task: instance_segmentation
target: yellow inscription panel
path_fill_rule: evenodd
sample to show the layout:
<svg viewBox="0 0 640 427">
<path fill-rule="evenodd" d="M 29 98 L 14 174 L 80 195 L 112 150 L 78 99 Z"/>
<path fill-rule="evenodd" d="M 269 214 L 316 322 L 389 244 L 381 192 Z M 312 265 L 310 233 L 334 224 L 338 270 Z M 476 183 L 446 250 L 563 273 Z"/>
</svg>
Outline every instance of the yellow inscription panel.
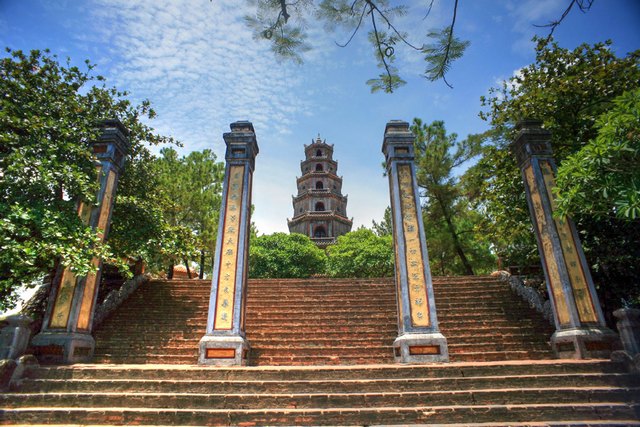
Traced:
<svg viewBox="0 0 640 427">
<path fill-rule="evenodd" d="M 99 235 L 102 240 L 104 236 L 103 233 L 107 226 L 110 212 L 112 204 L 116 175 L 114 171 L 110 169 L 107 179 L 106 188 L 104 192 L 103 199 L 101 204 L 100 213 L 97 226 Z"/>
<path fill-rule="evenodd" d="M 598 321 L 595 308 L 589 290 L 585 273 L 577 251 L 577 247 L 570 227 L 565 217 L 561 218 L 553 218 L 559 235 L 563 254 L 575 300 L 579 316 L 581 322 L 591 322 L 596 323 Z M 555 196 L 552 190 L 555 185 L 555 180 L 551 164 L 547 161 L 541 161 L 540 166 L 544 179 L 547 193 L 551 203 L 554 212 L 556 208 Z"/>
<path fill-rule="evenodd" d="M 242 191 L 244 182 L 244 166 L 236 165 L 230 167 L 223 231 L 221 248 L 216 306 L 214 325 L 215 330 L 227 330 L 232 328 L 236 276 L 238 259 L 239 239 L 239 229 L 241 222 Z"/>
<path fill-rule="evenodd" d="M 89 273 L 86 278 L 77 327 L 80 329 L 89 330 L 90 317 L 96 290 L 96 282 L 97 276 L 93 273 Z M 97 225 L 99 238 L 104 241 L 104 231 L 108 225 L 108 221 L 111 210 L 116 176 L 114 171 L 110 170 L 107 178 L 105 190 L 103 194 L 103 199 L 100 205 L 100 212 Z M 91 261 L 94 267 L 98 268 L 100 263 L 99 259 L 95 258 Z"/>
<path fill-rule="evenodd" d="M 63 272 L 56 298 L 50 322 L 50 328 L 66 328 L 69 319 L 72 301 L 76 285 L 76 276 L 66 267 Z"/>
<path fill-rule="evenodd" d="M 78 329 L 89 330 L 89 327 L 91 312 L 94 300 L 94 296 L 96 291 L 96 274 L 90 272 L 86 277 L 83 296 L 77 325 Z M 96 268 L 99 266 L 99 261 L 97 258 L 93 258 L 92 263 Z"/>
<path fill-rule="evenodd" d="M 430 326 L 429 309 L 426 286 L 426 280 L 419 232 L 416 203 L 410 165 L 398 165 L 399 183 L 399 192 L 401 207 L 402 226 L 405 243 L 405 257 L 407 265 L 407 271 L 411 316 L 413 326 L 424 327 Z"/>
<path fill-rule="evenodd" d="M 562 287 L 557 263 L 554 254 L 551 239 L 546 230 L 546 221 L 539 191 L 535 182 L 532 166 L 530 165 L 524 171 L 526 182 L 529 189 L 538 231 L 542 245 L 542 251 L 544 254 L 544 261 L 549 277 L 550 285 L 555 303 L 558 320 L 561 325 L 567 325 L 570 321 L 569 313 Z"/>
</svg>

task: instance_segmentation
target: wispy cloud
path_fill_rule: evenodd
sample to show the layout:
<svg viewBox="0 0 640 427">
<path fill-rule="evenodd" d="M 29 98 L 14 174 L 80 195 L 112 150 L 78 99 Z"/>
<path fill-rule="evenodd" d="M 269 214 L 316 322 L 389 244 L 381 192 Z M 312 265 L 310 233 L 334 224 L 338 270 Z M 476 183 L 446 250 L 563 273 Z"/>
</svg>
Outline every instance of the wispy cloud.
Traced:
<svg viewBox="0 0 640 427">
<path fill-rule="evenodd" d="M 543 25 L 559 18 L 563 9 L 566 5 L 565 2 L 560 2 L 556 0 L 527 0 L 507 3 L 507 8 L 512 26 L 514 32 L 518 35 L 515 39 L 512 46 L 513 50 L 517 52 L 524 52 L 529 53 L 533 45 L 531 41 L 532 37 L 536 34 L 547 34 L 548 30 L 535 27 L 534 25 Z"/>
<path fill-rule="evenodd" d="M 309 101 L 297 95 L 296 89 L 303 82 L 292 64 L 279 64 L 268 50 L 268 46 L 256 43 L 242 20 L 248 11 L 244 3 L 231 0 L 210 2 L 177 1 L 167 2 L 132 2 L 128 0 L 94 0 L 97 7 L 92 8 L 98 36 L 109 48 L 108 57 L 115 58 L 110 65 L 110 81 L 119 87 L 127 88 L 134 96 L 149 98 L 158 106 L 159 118 L 154 124 L 159 130 L 183 140 L 189 150 L 211 147 L 212 138 L 217 140 L 216 151 L 220 152 L 222 146 L 219 136 L 231 121 L 250 119 L 263 135 L 285 134 L 296 114 L 304 114 L 310 107 Z"/>
</svg>

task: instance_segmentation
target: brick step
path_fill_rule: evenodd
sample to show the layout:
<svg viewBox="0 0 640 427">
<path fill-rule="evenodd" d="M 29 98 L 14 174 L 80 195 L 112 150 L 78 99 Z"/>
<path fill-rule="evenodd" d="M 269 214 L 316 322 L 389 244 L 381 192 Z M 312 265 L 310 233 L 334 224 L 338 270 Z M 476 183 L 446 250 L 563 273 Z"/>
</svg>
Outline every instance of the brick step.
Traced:
<svg viewBox="0 0 640 427">
<path fill-rule="evenodd" d="M 271 310 L 282 310 L 283 308 L 300 309 L 304 308 L 306 309 L 313 308 L 319 305 L 326 307 L 341 308 L 353 307 L 356 308 L 363 308 L 368 307 L 372 308 L 383 307 L 395 310 L 397 304 L 391 295 L 389 298 L 367 299 L 360 298 L 351 300 L 343 299 L 337 299 L 334 301 L 328 301 L 324 298 L 320 298 L 313 300 L 306 298 L 299 300 L 289 300 L 273 301 L 253 300 L 247 297 L 247 311 L 264 309 Z"/>
<path fill-rule="evenodd" d="M 138 364 L 143 365 L 147 364 L 152 365 L 162 364 L 173 365 L 190 365 L 197 364 L 198 357 L 196 356 L 172 355 L 160 354 L 147 354 L 143 355 L 132 355 L 122 356 L 100 355 L 96 355 L 94 358 L 94 363 L 99 364 L 120 364 L 133 365 Z"/>
<path fill-rule="evenodd" d="M 457 343 L 449 340 L 448 345 L 449 353 L 462 353 L 492 351 L 505 351 L 524 350 L 531 351 L 548 352 L 550 357 L 552 356 L 551 347 L 545 343 L 535 342 L 521 342 L 507 343 L 491 342 L 469 343 Z"/>
<path fill-rule="evenodd" d="M 382 324 L 364 323 L 360 325 L 347 325 L 327 324 L 323 325 L 308 323 L 310 324 L 293 324 L 289 323 L 277 324 L 255 324 L 247 325 L 246 335 L 250 336 L 261 333 L 277 333 L 288 330 L 294 330 L 300 333 L 346 333 L 356 336 L 360 331 L 367 332 L 373 332 L 378 331 L 381 336 L 397 336 L 397 327 L 395 321 Z"/>
<path fill-rule="evenodd" d="M 247 336 L 247 340 L 251 343 L 252 348 L 267 345 L 278 345 L 276 344 L 289 345 L 295 347 L 313 347 L 326 346 L 331 347 L 349 345 L 359 349 L 361 345 L 372 346 L 370 345 L 381 346 L 391 346 L 395 337 L 395 333 L 386 337 L 380 333 L 373 337 L 362 338 L 362 337 L 345 334 L 345 338 L 333 338 L 319 337 L 311 339 L 298 338 L 268 339 L 252 337 Z"/>
<path fill-rule="evenodd" d="M 276 355 L 266 355 L 255 358 L 250 356 L 248 362 L 250 366 L 303 366 L 307 367 L 324 366 L 349 365 L 364 365 L 387 364 L 393 362 L 393 356 L 383 357 L 379 356 L 369 357 L 366 355 L 359 355 L 345 354 L 343 355 L 319 356 Z"/>
<path fill-rule="evenodd" d="M 353 356 L 364 357 L 393 356 L 392 342 L 385 345 L 370 345 L 364 344 L 357 347 L 345 345 L 337 346 L 326 346 L 321 344 L 316 346 L 271 345 L 252 346 L 250 352 L 249 358 L 257 358 L 277 356 L 293 356 L 297 357 L 316 356 Z"/>
<path fill-rule="evenodd" d="M 111 331 L 97 334 L 96 341 L 109 341 L 114 340 L 118 341 L 125 340 L 136 340 L 141 339 L 160 340 L 183 339 L 185 340 L 200 339 L 204 333 L 199 331 L 170 330 L 156 331 L 154 332 L 148 332 L 143 335 L 138 334 L 134 332 L 120 331 Z"/>
<path fill-rule="evenodd" d="M 511 351 L 494 351 L 474 352 L 456 353 L 450 354 L 450 362 L 493 362 L 500 361 L 547 360 L 555 358 L 550 352 L 531 351 L 523 350 L 513 350 Z"/>
<path fill-rule="evenodd" d="M 271 333 L 267 332 L 259 334 L 249 332 L 246 336 L 250 343 L 291 342 L 321 341 L 334 342 L 356 342 L 368 340 L 380 340 L 395 339 L 398 333 L 394 330 L 386 333 L 361 333 L 355 334 L 344 332 L 301 333 L 295 332 L 288 333 L 284 332 L 278 333 Z M 490 334 L 455 336 L 450 334 L 445 336 L 450 344 L 461 343 L 469 344 L 480 343 L 513 344 L 529 342 L 541 345 L 548 345 L 548 340 L 535 336 L 529 334 L 497 336 L 494 333 Z M 180 341 L 169 341 L 168 343 L 189 342 L 193 342 L 193 340 L 188 340 Z M 157 340 L 148 340 L 148 342 L 157 342 Z M 468 330 L 463 332 L 468 335 Z M 110 342 L 116 343 L 119 341 L 111 341 Z"/>
<path fill-rule="evenodd" d="M 56 379 L 170 379 L 193 380 L 203 379 L 236 380 L 302 380 L 357 379 L 390 379 L 471 377 L 490 376 L 547 375 L 617 374 L 626 373 L 624 365 L 601 359 L 581 360 L 568 359 L 523 362 L 517 361 L 495 362 L 486 363 L 480 362 L 472 364 L 464 363 L 437 363 L 418 365 L 408 365 L 396 364 L 352 367 L 312 368 L 289 368 L 285 367 L 269 368 L 188 366 L 180 367 L 159 365 L 152 367 L 134 365 L 126 367 L 93 364 L 85 365 L 79 364 L 71 366 L 46 366 L 31 369 L 27 374 L 27 378 Z"/>
<path fill-rule="evenodd" d="M 360 332 L 354 333 L 341 331 L 315 332 L 304 332 L 285 330 L 278 332 L 258 332 L 250 330 L 245 334 L 250 343 L 256 340 L 263 341 L 288 341 L 292 340 L 296 341 L 317 340 L 340 341 L 351 340 L 381 339 L 381 337 L 391 336 L 395 338 L 397 334 L 397 328 L 389 329 L 386 333 L 382 333 L 377 330 L 370 332 Z"/>
<path fill-rule="evenodd" d="M 550 388 L 530 388 L 484 389 L 453 391 L 448 390 L 436 391 L 404 392 L 389 393 L 385 392 L 317 393 L 260 394 L 254 393 L 239 394 L 155 393 L 144 392 L 84 393 L 63 392 L 59 393 L 16 393 L 0 395 L 0 405 L 5 408 L 48 407 L 61 407 L 78 406 L 88 408 L 118 407 L 124 401 L 131 408 L 166 408 L 199 409 L 217 408 L 221 409 L 300 408 L 311 409 L 320 407 L 339 408 L 361 408 L 381 406 L 418 406 L 428 401 L 430 405 L 494 405 L 525 404 L 549 402 L 570 404 L 586 402 L 595 403 L 632 403 L 640 401 L 640 388 L 600 387 L 552 387 Z"/>
<path fill-rule="evenodd" d="M 147 354 L 165 354 L 175 356 L 190 356 L 192 355 L 197 357 L 198 353 L 197 341 L 194 346 L 152 346 L 127 346 L 104 348 L 96 348 L 95 352 L 96 356 L 108 356 L 123 357 L 129 355 L 133 357 L 137 356 L 141 357 Z"/>
<path fill-rule="evenodd" d="M 384 320 L 395 321 L 398 315 L 394 312 L 384 312 L 370 311 L 352 312 L 348 311 L 326 311 L 323 313 L 315 313 L 295 312 L 288 315 L 286 312 L 274 313 L 269 312 L 261 313 L 250 312 L 246 313 L 246 320 L 247 324 L 256 322 L 269 321 L 280 321 L 287 320 L 291 322 L 305 321 L 308 322 L 314 322 L 318 320 L 335 322 L 345 320 L 349 321 L 369 319 L 373 321 Z"/>
<path fill-rule="evenodd" d="M 304 329 L 308 330 L 309 328 L 326 327 L 330 329 L 340 330 L 340 328 L 348 328 L 351 326 L 388 326 L 397 324 L 396 318 L 390 317 L 367 317 L 341 318 L 337 317 L 329 318 L 315 318 L 311 323 L 310 319 L 302 317 L 297 319 L 247 319 L 246 324 L 247 329 L 256 327 L 277 326 L 284 326 L 289 328 Z M 339 320 L 343 320 L 338 324 L 335 322 Z"/>
<path fill-rule="evenodd" d="M 454 391 L 483 389 L 512 388 L 546 388 L 560 385 L 564 387 L 617 387 L 626 388 L 637 387 L 637 377 L 630 374 L 591 374 L 495 376 L 431 378 L 374 379 L 299 380 L 221 380 L 197 379 L 185 380 L 177 378 L 173 379 L 78 379 L 71 380 L 61 379 L 28 379 L 23 381 L 20 387 L 21 393 L 34 392 L 129 392 L 134 391 L 176 393 L 347 393 L 427 391 L 444 390 Z"/>
<path fill-rule="evenodd" d="M 395 291 L 391 291 L 383 293 L 370 291 L 364 292 L 357 292 L 331 293 L 324 294 L 320 293 L 315 294 L 307 291 L 302 291 L 298 293 L 291 293 L 287 291 L 281 291 L 279 295 L 277 292 L 269 295 L 247 295 L 247 303 L 258 303 L 262 302 L 269 303 L 288 302 L 305 301 L 310 302 L 314 301 L 319 302 L 332 302 L 337 303 L 352 302 L 356 303 L 361 301 L 374 302 L 390 302 L 394 300 Z"/>
<path fill-rule="evenodd" d="M 528 326 L 534 327 L 537 330 L 544 330 L 549 329 L 549 325 L 546 321 L 539 319 L 519 318 L 521 319 L 509 319 L 502 317 L 483 317 L 481 316 L 476 318 L 470 317 L 462 321 L 454 318 L 450 320 L 446 318 L 442 319 L 439 318 L 439 322 L 440 327 L 453 329 L 464 328 L 471 326 L 491 326 L 497 329 L 504 327 L 515 326 L 519 327 Z"/>
<path fill-rule="evenodd" d="M 96 408 L 58 408 L 38 407 L 5 410 L 0 424 L 41 424 L 45 418 L 49 424 L 93 424 L 132 425 L 137 424 L 176 425 L 319 425 L 422 424 L 441 424 L 462 423 L 469 426 L 469 421 L 492 423 L 505 420 L 530 422 L 541 422 L 545 425 L 556 420 L 573 425 L 570 420 L 603 420 L 618 421 L 624 425 L 637 425 L 637 414 L 640 410 L 635 404 L 615 403 L 568 404 L 479 405 L 394 407 L 360 408 L 318 408 L 312 409 L 284 408 L 268 408 L 251 410 L 205 409 L 201 410 L 169 408 L 148 409 L 112 407 Z"/>
</svg>

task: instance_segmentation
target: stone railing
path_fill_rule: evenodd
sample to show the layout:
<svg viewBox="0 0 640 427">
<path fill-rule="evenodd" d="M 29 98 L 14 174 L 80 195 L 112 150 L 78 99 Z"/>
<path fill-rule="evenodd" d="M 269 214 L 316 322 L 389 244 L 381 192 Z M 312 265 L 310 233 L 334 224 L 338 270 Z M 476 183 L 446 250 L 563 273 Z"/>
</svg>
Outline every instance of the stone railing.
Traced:
<svg viewBox="0 0 640 427">
<path fill-rule="evenodd" d="M 544 317 L 552 326 L 554 323 L 553 313 L 550 301 L 543 298 L 536 290 L 529 286 L 526 286 L 522 280 L 518 276 L 514 276 L 505 271 L 500 271 L 499 274 L 500 279 L 508 283 L 513 291 L 529 304 L 529 306 L 533 308 L 544 316 Z"/>
<path fill-rule="evenodd" d="M 624 363 L 631 372 L 640 373 L 640 309 L 630 308 L 622 308 L 612 312 L 617 320 L 617 326 L 623 350 L 614 351 L 611 356 L 612 360 Z"/>
</svg>

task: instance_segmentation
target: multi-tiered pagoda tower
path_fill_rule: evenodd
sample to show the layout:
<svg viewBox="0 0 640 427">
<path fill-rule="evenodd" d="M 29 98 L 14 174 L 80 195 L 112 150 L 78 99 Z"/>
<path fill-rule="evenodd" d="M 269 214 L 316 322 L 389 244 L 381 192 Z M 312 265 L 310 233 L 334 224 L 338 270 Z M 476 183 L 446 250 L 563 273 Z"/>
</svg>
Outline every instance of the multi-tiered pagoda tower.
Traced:
<svg viewBox="0 0 640 427">
<path fill-rule="evenodd" d="M 337 237 L 351 231 L 352 221 L 346 217 L 347 196 L 341 194 L 342 178 L 336 175 L 338 164 L 333 158 L 333 144 L 329 145 L 319 137 L 309 145 L 305 145 L 305 160 L 301 162 L 302 177 L 297 178 L 298 195 L 293 197 L 294 216 L 288 223 L 290 232 L 308 235 L 319 247 L 324 247 L 335 242 Z"/>
</svg>

